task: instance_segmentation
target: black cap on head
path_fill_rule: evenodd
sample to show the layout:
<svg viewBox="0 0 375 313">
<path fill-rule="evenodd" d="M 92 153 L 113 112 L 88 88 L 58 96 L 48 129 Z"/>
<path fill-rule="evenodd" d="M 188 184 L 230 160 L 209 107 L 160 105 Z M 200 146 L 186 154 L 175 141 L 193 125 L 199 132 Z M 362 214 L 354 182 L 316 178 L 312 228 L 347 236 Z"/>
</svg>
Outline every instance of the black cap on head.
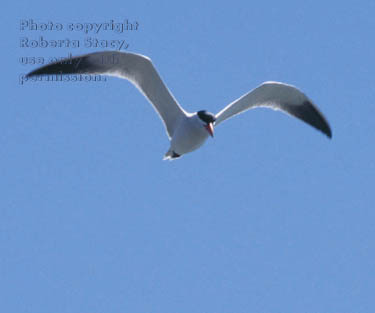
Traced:
<svg viewBox="0 0 375 313">
<path fill-rule="evenodd" d="M 206 111 L 207 110 L 202 110 L 197 112 L 198 117 L 207 124 L 212 123 L 214 123 L 216 119 L 214 114 L 211 113 Z"/>
</svg>

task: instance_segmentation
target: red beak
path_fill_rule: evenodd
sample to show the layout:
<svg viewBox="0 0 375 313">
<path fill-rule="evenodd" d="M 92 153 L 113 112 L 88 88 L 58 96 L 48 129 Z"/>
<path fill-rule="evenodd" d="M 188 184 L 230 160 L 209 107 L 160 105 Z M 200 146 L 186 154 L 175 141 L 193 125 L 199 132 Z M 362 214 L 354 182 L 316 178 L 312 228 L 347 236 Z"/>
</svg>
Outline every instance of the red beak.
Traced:
<svg viewBox="0 0 375 313">
<path fill-rule="evenodd" d="M 214 137 L 214 132 L 213 123 L 208 123 L 210 124 L 205 125 L 205 127 L 208 132 L 211 136 L 212 137 Z"/>
</svg>

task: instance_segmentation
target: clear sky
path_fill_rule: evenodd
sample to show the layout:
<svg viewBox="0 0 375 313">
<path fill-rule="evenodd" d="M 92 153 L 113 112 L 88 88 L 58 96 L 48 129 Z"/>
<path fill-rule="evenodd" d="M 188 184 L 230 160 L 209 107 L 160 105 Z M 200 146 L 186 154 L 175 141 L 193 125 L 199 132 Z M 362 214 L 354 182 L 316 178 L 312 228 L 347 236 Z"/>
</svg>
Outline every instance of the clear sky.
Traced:
<svg viewBox="0 0 375 313">
<path fill-rule="evenodd" d="M 374 313 L 375 265 L 374 113 L 375 1 L 287 1 L 226 2 L 106 1 L 47 2 L 18 0 L 10 2 L 2 19 L 1 40 L 3 77 L 0 122 L 0 312 L 77 313 L 127 312 L 132 313 L 166 312 L 193 313 L 215 312 L 316 313 Z M 201 149 L 173 162 L 161 161 L 169 143 L 162 124 L 145 98 L 127 81 L 111 78 L 104 82 L 20 82 L 23 74 L 38 66 L 20 64 L 21 57 L 60 57 L 110 49 L 83 46 L 96 40 L 107 40 L 114 45 L 124 44 L 121 51 L 131 51 L 149 56 L 175 97 L 187 111 L 207 110 L 215 113 L 265 80 L 276 80 L 296 85 L 315 102 L 327 118 L 333 130 L 332 140 L 296 119 L 272 110 L 256 109 L 223 123 Z M 138 22 L 138 30 L 119 32 L 101 29 L 96 33 L 68 29 L 69 23 L 107 23 L 112 20 Z M 46 40 L 79 40 L 80 47 L 21 47 L 22 40 L 39 40 L 41 35 Z M 21 20 L 39 23 L 63 24 L 63 30 L 21 30 Z"/>
</svg>

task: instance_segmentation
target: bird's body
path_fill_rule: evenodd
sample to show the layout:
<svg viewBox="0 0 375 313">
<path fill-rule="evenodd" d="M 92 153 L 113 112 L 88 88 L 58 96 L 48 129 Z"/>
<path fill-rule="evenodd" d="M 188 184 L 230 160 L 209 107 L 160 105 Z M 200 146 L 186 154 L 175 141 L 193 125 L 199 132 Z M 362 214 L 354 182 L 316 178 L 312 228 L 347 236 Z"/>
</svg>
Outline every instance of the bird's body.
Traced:
<svg viewBox="0 0 375 313">
<path fill-rule="evenodd" d="M 175 131 L 171 140 L 170 148 L 165 155 L 165 159 L 170 159 L 177 158 L 172 156 L 176 154 L 180 156 L 193 151 L 201 147 L 209 136 L 209 134 L 203 126 L 202 128 L 202 123 L 199 118 L 197 114 L 189 114 L 181 119 L 179 125 Z"/>
<path fill-rule="evenodd" d="M 114 76 L 128 80 L 136 86 L 152 104 L 165 126 L 170 143 L 170 147 L 163 159 L 174 159 L 200 148 L 209 136 L 213 137 L 214 127 L 218 125 L 223 121 L 247 110 L 257 107 L 266 107 L 281 111 L 300 119 L 321 131 L 331 138 L 331 129 L 324 117 L 308 97 L 293 86 L 277 82 L 266 82 L 233 102 L 215 115 L 204 110 L 193 113 L 186 112 L 177 102 L 162 80 L 149 58 L 138 54 L 119 52 L 106 51 L 93 53 L 46 65 L 31 72 L 27 76 L 58 74 L 70 74 L 74 73 L 87 74 L 100 74 Z"/>
</svg>

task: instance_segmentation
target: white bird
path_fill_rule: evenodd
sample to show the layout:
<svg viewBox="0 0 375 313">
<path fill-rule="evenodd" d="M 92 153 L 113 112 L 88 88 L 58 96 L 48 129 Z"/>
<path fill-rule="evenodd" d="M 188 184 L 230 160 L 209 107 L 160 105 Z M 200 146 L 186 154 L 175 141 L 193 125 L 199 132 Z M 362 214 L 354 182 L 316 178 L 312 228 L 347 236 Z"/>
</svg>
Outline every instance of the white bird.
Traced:
<svg viewBox="0 0 375 313">
<path fill-rule="evenodd" d="M 128 80 L 136 86 L 150 102 L 164 123 L 170 143 L 170 147 L 163 159 L 175 159 L 198 148 L 205 142 L 209 135 L 213 137 L 215 127 L 225 120 L 245 111 L 257 107 L 266 107 L 284 112 L 300 119 L 321 131 L 331 139 L 332 133 L 330 127 L 323 115 L 306 95 L 293 86 L 278 82 L 265 82 L 256 88 L 231 103 L 215 115 L 204 110 L 193 113 L 186 112 L 177 102 L 160 77 L 151 60 L 147 57 L 139 54 L 111 51 L 92 53 L 63 60 L 43 66 L 29 73 L 27 77 L 38 75 L 65 74 L 101 74 L 119 77 Z"/>
</svg>

